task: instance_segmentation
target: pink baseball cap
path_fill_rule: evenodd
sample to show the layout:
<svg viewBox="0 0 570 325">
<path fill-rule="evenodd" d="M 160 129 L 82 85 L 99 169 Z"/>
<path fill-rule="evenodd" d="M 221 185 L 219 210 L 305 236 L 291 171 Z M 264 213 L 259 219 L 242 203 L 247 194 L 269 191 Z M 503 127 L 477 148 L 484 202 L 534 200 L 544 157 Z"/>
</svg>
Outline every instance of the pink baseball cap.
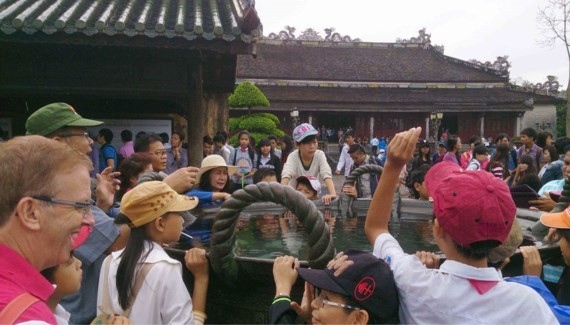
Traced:
<svg viewBox="0 0 570 325">
<path fill-rule="evenodd" d="M 502 244 L 508 236 L 516 214 L 516 208 L 509 189 L 505 182 L 484 171 L 464 171 L 456 164 L 449 162 L 442 162 L 433 166 L 425 175 L 426 187 L 430 195 L 434 200 L 434 213 L 440 225 L 453 240 L 463 247 L 468 248 L 470 244 L 481 241 L 494 240 Z"/>
<path fill-rule="evenodd" d="M 301 176 L 296 179 L 297 183 L 300 183 L 308 185 L 319 195 L 321 190 L 321 185 L 318 179 L 312 176 Z"/>
</svg>

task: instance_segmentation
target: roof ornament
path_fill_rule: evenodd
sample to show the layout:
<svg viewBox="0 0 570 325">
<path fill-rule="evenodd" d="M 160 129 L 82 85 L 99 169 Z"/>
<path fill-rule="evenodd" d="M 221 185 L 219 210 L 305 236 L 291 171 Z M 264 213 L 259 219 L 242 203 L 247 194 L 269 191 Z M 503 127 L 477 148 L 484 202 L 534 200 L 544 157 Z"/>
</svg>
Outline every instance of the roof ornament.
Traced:
<svg viewBox="0 0 570 325">
<path fill-rule="evenodd" d="M 301 32 L 301 34 L 297 37 L 295 34 L 297 28 L 287 25 L 283 30 L 277 33 L 271 33 L 267 36 L 263 37 L 271 40 L 294 40 L 313 41 L 336 42 L 361 42 L 360 38 L 353 38 L 347 35 L 344 36 L 337 32 L 335 32 L 336 29 L 332 27 L 324 29 L 325 35 L 327 35 L 323 38 L 318 31 L 312 28 L 308 28 Z"/>
<path fill-rule="evenodd" d="M 542 91 L 546 93 L 546 95 L 557 94 L 559 91 L 560 84 L 557 77 L 552 75 L 548 75 L 547 77 L 547 81 L 543 83 L 542 84 L 538 83 L 534 86 L 534 89 L 538 92 Z"/>
<path fill-rule="evenodd" d="M 498 56 L 496 60 L 492 63 L 489 61 L 483 62 L 473 59 L 469 61 L 474 64 L 485 69 L 486 70 L 491 69 L 497 71 L 499 76 L 508 78 L 510 73 L 509 70 L 512 64 L 508 60 L 509 56 L 505 55 L 506 56 Z"/>
<path fill-rule="evenodd" d="M 426 28 L 422 28 L 422 29 L 418 31 L 418 36 L 416 37 L 412 37 L 408 39 L 404 39 L 398 38 L 396 39 L 396 43 L 401 44 L 406 44 L 410 43 L 417 44 L 421 44 L 423 48 L 428 49 L 431 45 L 431 34 L 426 33 Z"/>
</svg>

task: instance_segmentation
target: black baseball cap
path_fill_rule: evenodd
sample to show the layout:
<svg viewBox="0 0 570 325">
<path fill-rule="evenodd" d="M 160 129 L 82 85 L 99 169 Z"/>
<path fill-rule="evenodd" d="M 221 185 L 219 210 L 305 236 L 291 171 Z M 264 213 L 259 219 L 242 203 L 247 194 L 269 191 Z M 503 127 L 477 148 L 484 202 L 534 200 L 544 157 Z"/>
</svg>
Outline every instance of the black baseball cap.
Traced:
<svg viewBox="0 0 570 325">
<path fill-rule="evenodd" d="M 398 314 L 399 306 L 398 293 L 393 274 L 388 264 L 382 260 L 365 251 L 351 249 L 340 253 L 332 260 L 328 264 L 324 270 L 297 268 L 299 275 L 307 282 L 316 287 L 352 298 L 362 308 L 382 319 L 390 319 Z"/>
</svg>

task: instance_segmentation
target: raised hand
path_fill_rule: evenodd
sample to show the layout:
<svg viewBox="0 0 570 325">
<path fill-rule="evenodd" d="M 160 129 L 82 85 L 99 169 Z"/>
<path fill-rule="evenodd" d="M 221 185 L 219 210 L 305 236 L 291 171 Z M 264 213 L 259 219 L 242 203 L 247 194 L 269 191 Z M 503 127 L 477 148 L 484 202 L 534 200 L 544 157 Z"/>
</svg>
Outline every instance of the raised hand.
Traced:
<svg viewBox="0 0 570 325">
<path fill-rule="evenodd" d="M 421 126 L 420 127 L 412 128 L 407 131 L 401 132 L 395 135 L 395 137 L 390 141 L 387 152 L 387 164 L 390 163 L 390 165 L 396 168 L 401 169 L 405 165 L 406 165 L 413 155 L 416 149 L 417 142 L 422 130 Z"/>
<path fill-rule="evenodd" d="M 101 173 L 96 175 L 97 181 L 96 195 L 97 197 L 96 204 L 101 210 L 106 211 L 113 206 L 115 199 L 115 193 L 119 190 L 121 181 L 116 178 L 120 176 L 120 172 L 113 172 L 113 167 L 106 167 Z"/>
<path fill-rule="evenodd" d="M 173 189 L 178 193 L 183 193 L 187 191 L 196 183 L 196 179 L 199 169 L 195 167 L 187 167 L 181 168 L 166 177 L 163 181 L 166 183 Z"/>
</svg>

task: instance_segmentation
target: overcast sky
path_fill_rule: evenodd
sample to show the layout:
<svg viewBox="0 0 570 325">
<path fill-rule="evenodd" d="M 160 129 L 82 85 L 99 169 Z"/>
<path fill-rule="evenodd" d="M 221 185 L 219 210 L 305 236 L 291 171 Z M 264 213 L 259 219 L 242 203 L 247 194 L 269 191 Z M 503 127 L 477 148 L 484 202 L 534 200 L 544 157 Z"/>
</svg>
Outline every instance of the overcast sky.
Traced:
<svg viewBox="0 0 570 325">
<path fill-rule="evenodd" d="M 477 59 L 481 61 L 494 61 L 497 56 L 508 55 L 512 65 L 510 70 L 511 81 L 521 78 L 535 83 L 546 81 L 546 75 L 554 75 L 559 77 L 561 83 L 566 86 L 568 82 L 568 63 L 564 46 L 560 42 L 551 47 L 544 47 L 539 44 L 542 38 L 537 21 L 538 8 L 544 6 L 545 0 L 416 0 L 389 1 L 380 0 L 256 0 L 256 8 L 263 23 L 265 35 L 282 30 L 285 25 L 297 27 L 297 37 L 303 29 L 311 27 L 320 32 L 321 36 L 325 35 L 324 28 L 334 27 L 340 34 L 370 42 L 393 42 L 398 38 L 408 38 L 417 36 L 420 29 L 425 27 L 431 35 L 432 44 L 444 45 L 446 55 L 464 60 Z"/>
</svg>

